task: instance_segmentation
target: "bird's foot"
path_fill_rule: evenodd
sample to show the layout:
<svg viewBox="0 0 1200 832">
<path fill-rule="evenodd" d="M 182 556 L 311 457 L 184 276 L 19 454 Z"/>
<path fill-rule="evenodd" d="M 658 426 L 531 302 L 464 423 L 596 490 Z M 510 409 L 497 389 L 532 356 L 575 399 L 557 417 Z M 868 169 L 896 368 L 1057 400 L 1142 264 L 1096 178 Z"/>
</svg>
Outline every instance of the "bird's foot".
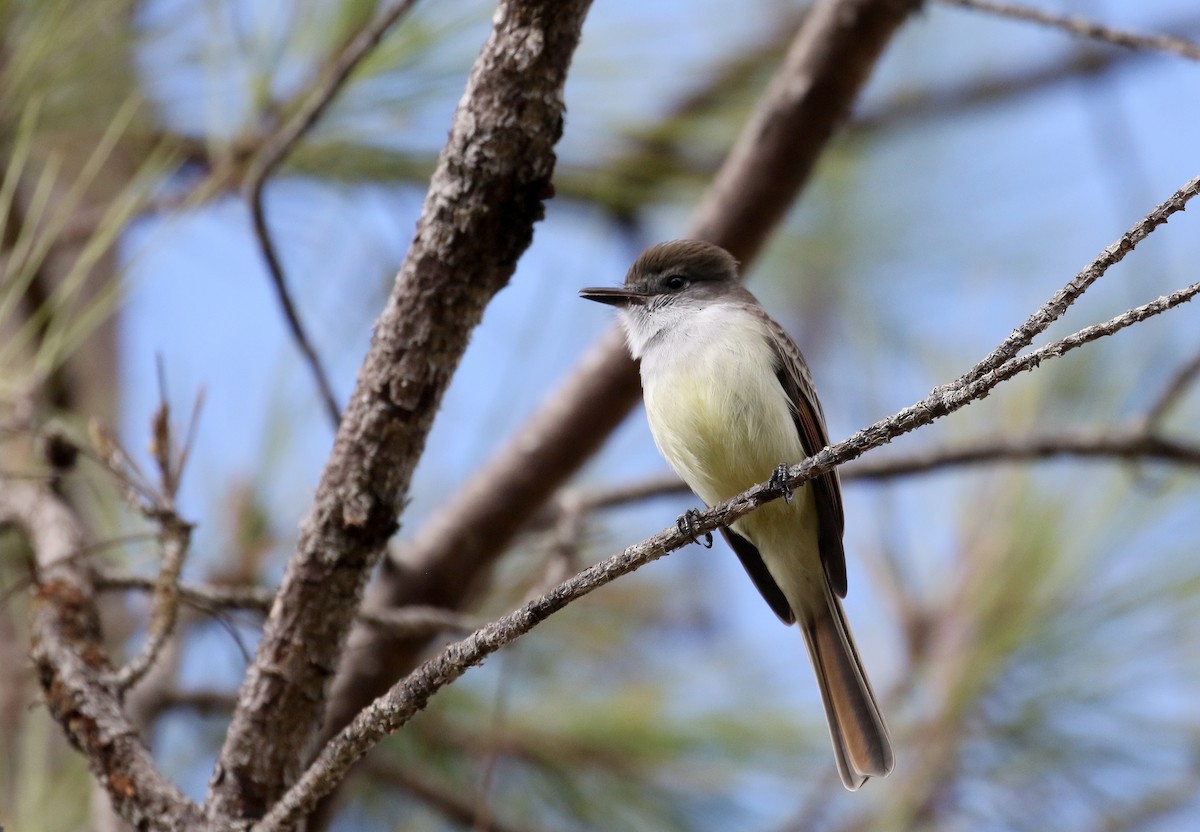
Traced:
<svg viewBox="0 0 1200 832">
<path fill-rule="evenodd" d="M 780 463 L 774 470 L 768 481 L 768 486 L 781 494 L 786 503 L 790 503 L 793 496 L 793 490 L 788 483 L 789 467 L 786 463 Z"/>
<path fill-rule="evenodd" d="M 698 525 L 701 519 L 701 512 L 697 509 L 693 508 L 678 517 L 676 524 L 680 533 L 690 538 L 692 543 L 700 543 Z M 702 545 L 706 548 L 712 548 L 713 542 L 712 532 L 705 532 Z"/>
</svg>

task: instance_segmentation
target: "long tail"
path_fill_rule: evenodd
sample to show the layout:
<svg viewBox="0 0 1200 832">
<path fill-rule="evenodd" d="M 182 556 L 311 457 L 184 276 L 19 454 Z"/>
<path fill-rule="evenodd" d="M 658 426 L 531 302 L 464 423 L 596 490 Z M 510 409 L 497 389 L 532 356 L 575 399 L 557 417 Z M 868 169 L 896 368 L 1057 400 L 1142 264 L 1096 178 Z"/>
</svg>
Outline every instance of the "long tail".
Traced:
<svg viewBox="0 0 1200 832">
<path fill-rule="evenodd" d="M 826 603 L 824 609 L 813 610 L 808 621 L 801 619 L 800 623 L 815 671 L 827 717 L 839 773 L 846 788 L 855 792 L 870 776 L 885 777 L 894 767 L 894 754 L 890 737 L 855 646 L 840 602 L 826 585 Z"/>
</svg>

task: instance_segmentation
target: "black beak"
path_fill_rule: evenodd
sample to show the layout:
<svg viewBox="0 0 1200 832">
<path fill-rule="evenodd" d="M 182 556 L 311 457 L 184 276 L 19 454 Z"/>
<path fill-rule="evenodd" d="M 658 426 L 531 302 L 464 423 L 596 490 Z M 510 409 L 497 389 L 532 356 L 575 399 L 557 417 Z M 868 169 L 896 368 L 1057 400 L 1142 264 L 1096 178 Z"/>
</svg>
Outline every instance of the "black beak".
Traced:
<svg viewBox="0 0 1200 832">
<path fill-rule="evenodd" d="M 626 307 L 632 305 L 644 305 L 649 296 L 641 292 L 622 287 L 594 287 L 581 289 L 579 293 L 582 298 L 619 307 Z"/>
</svg>

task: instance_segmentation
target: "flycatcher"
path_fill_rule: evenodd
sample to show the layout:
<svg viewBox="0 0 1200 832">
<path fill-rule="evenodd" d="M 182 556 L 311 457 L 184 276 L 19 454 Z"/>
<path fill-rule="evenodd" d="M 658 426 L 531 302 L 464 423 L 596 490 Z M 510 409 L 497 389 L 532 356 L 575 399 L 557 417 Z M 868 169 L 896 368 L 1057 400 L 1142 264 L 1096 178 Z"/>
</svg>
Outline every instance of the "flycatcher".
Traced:
<svg viewBox="0 0 1200 832">
<path fill-rule="evenodd" d="M 664 457 L 701 500 L 711 506 L 766 480 L 780 478 L 780 465 L 797 463 L 828 445 L 826 425 L 805 360 L 795 343 L 739 281 L 736 260 L 722 248 L 699 241 L 674 241 L 650 247 L 633 263 L 623 287 L 582 289 L 582 297 L 618 307 L 631 353 L 639 361 L 647 416 L 655 442 Z M 890 738 L 848 627 L 840 600 L 848 589 L 842 540 L 844 519 L 838 474 L 833 470 L 799 487 L 789 499 L 770 502 L 721 530 L 765 600 L 784 623 L 798 623 L 810 654 L 829 724 L 838 770 L 847 789 L 856 790 L 871 776 L 887 776 L 895 763 Z"/>
</svg>

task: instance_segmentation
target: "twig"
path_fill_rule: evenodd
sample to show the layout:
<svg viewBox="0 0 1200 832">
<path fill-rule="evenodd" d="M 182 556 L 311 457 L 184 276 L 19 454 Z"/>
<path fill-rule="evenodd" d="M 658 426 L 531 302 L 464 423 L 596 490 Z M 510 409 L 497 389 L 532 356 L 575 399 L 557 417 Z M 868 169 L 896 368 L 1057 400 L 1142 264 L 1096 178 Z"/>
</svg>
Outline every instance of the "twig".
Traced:
<svg viewBox="0 0 1200 832">
<path fill-rule="evenodd" d="M 535 588 L 538 595 L 565 579 L 571 574 L 579 570 L 579 544 L 584 532 L 584 524 L 585 516 L 590 507 L 578 494 L 569 491 L 560 496 L 556 502 L 557 510 L 553 540 L 541 585 Z"/>
<path fill-rule="evenodd" d="M 1057 15 L 1027 6 L 983 0 L 939 0 L 944 4 L 981 11 L 1060 29 L 1072 34 L 1127 48 L 1163 52 L 1194 60 L 1200 60 L 1200 44 L 1179 37 L 1167 35 L 1146 35 L 1118 29 L 1075 16 Z"/>
<path fill-rule="evenodd" d="M 153 539 L 153 535 L 141 533 L 121 536 L 86 544 L 74 552 L 73 557 L 77 559 L 84 559 L 106 548 Z M 17 593 L 23 591 L 36 582 L 36 576 L 31 575 L 16 579 L 11 584 L 0 589 L 0 607 L 2 607 Z M 12 475 L 7 472 L 0 472 L 0 481 L 14 482 L 32 478 L 35 482 L 52 486 L 53 482 L 41 477 L 33 478 L 28 475 Z"/>
<path fill-rule="evenodd" d="M 567 489 L 577 493 L 577 500 L 585 512 L 606 509 L 644 500 L 649 498 L 674 494 L 689 494 L 690 490 L 683 481 L 673 474 L 665 474 L 638 482 L 609 487 L 585 489 Z"/>
<path fill-rule="evenodd" d="M 506 644 L 512 642 L 573 601 L 614 580 L 694 541 L 696 534 L 715 531 L 782 495 L 779 486 L 764 482 L 699 514 L 686 534 L 673 526 L 570 578 L 550 592 L 442 650 L 362 711 L 325 747 L 301 778 L 254 828 L 255 832 L 273 832 L 290 827 L 343 779 L 351 766 L 383 738 L 399 729 L 426 705 L 432 695 Z M 1200 283 L 1135 308 L 1104 323 L 1086 328 L 988 372 L 979 370 L 995 351 L 955 382 L 936 388 L 919 402 L 824 449 L 789 469 L 785 484 L 796 487 L 895 438 L 930 423 L 988 395 L 1000 383 L 1099 338 L 1104 337 L 1189 300 L 1200 291 Z M 1047 309 L 1057 302 L 1057 294 L 1042 309 Z"/>
<path fill-rule="evenodd" d="M 179 610 L 179 580 L 190 545 L 192 526 L 181 518 L 175 509 L 174 498 L 183 474 L 184 456 L 176 453 L 170 423 L 170 414 L 160 362 L 160 403 L 152 419 L 151 436 L 151 452 L 159 471 L 159 488 L 152 488 L 136 464 L 111 433 L 95 420 L 89 426 L 98 459 L 114 476 L 125 497 L 132 507 L 157 526 L 162 552 L 162 563 L 154 588 L 151 616 L 146 640 L 139 652 L 111 677 L 110 681 L 122 695 L 139 682 L 151 668 L 174 630 Z"/>
<path fill-rule="evenodd" d="M 1136 832 L 1136 830 L 1162 828 L 1164 819 L 1179 812 L 1183 808 L 1194 803 L 1200 787 L 1200 772 L 1195 761 L 1191 761 L 1185 772 L 1178 773 L 1171 783 L 1161 785 L 1145 794 L 1134 803 L 1119 810 L 1106 812 L 1102 823 L 1096 825 L 1097 832 Z"/>
<path fill-rule="evenodd" d="M 1187 392 L 1189 388 L 1200 376 L 1200 351 L 1190 361 L 1179 369 L 1160 395 L 1147 410 L 1144 419 L 1144 428 L 1148 431 L 1153 429 L 1160 423 L 1167 413 Z"/>
<path fill-rule="evenodd" d="M 180 596 L 179 580 L 190 543 L 192 526 L 173 512 L 161 514 L 157 519 L 162 550 L 162 563 L 154 586 L 152 608 L 146 641 L 139 652 L 114 674 L 111 681 L 118 691 L 123 693 L 138 683 L 151 668 L 174 630 L 178 617 Z"/>
<path fill-rule="evenodd" d="M 236 694 L 230 691 L 214 690 L 186 690 L 168 689 L 157 692 L 148 698 L 143 706 L 147 721 L 151 723 L 165 712 L 175 710 L 189 710 L 200 715 L 225 715 L 231 712 L 236 703 Z"/>
<path fill-rule="evenodd" d="M 261 190 L 262 184 L 286 157 L 302 137 L 311 129 L 332 103 L 353 72 L 374 49 L 392 26 L 408 13 L 417 0 L 397 0 L 363 27 L 334 58 L 291 119 L 267 141 L 248 168 L 244 185 L 250 194 Z"/>
<path fill-rule="evenodd" d="M 1113 265 L 1119 262 L 1141 242 L 1175 213 L 1184 210 L 1186 205 L 1200 190 L 1200 176 L 1189 181 L 1132 227 L 1117 241 L 1110 245 L 1007 338 L 995 350 L 963 376 L 959 381 L 971 381 L 979 378 L 999 367 L 1031 343 L 1034 338 L 1062 316 L 1073 303 L 1079 297 Z"/>
<path fill-rule="evenodd" d="M 178 588 L 179 596 L 182 601 L 200 609 L 243 609 L 265 614 L 269 609 L 274 597 L 274 592 L 265 588 L 210 585 L 194 585 L 180 584 Z M 136 591 L 149 592 L 154 590 L 156 580 L 141 576 L 115 572 L 99 572 L 95 579 L 96 589 L 103 591 Z"/>
<path fill-rule="evenodd" d="M 1024 462 L 1066 457 L 1102 460 L 1118 459 L 1154 461 L 1200 467 L 1200 445 L 1175 441 L 1147 430 L 1142 420 L 1128 428 L 1103 430 L 1080 429 L 1010 437 L 993 437 L 977 440 L 959 447 L 936 447 L 907 453 L 872 457 L 842 466 L 838 472 L 843 483 L 881 480 L 963 466 L 999 462 Z M 575 499 L 584 512 L 607 509 L 656 497 L 692 494 L 687 485 L 674 474 L 664 474 L 636 482 L 604 488 L 577 489 Z"/>
<path fill-rule="evenodd" d="M 1039 365 L 1042 361 L 1062 355 L 1078 347 L 1114 333 L 1122 329 L 1187 302 L 1200 293 L 1200 283 L 1196 283 L 1143 305 L 1132 309 L 1103 323 L 1087 327 L 1057 341 L 1042 347 L 1026 355 L 1012 360 L 989 375 L 1000 381 Z M 982 377 L 974 383 L 982 385 L 988 390 L 995 386 L 992 379 Z"/>
<path fill-rule="evenodd" d="M 491 818 L 480 824 L 476 809 L 478 798 L 463 794 L 461 789 L 453 789 L 432 780 L 414 768 L 380 760 L 372 760 L 366 767 L 365 772 L 380 782 L 407 792 L 443 815 L 448 819 L 474 832 L 525 832 L 525 828 L 514 827 Z"/>
<path fill-rule="evenodd" d="M 444 608 L 416 606 L 383 610 L 364 609 L 358 617 L 364 624 L 391 632 L 398 637 L 417 635 L 426 636 L 448 631 L 470 632 L 479 627 L 481 622 L 477 618 Z M 196 608 L 207 610 L 244 610 L 262 614 L 269 612 L 275 593 L 267 588 L 227 586 L 207 584 L 193 585 L 181 584 L 177 587 L 180 600 Z M 96 589 L 100 591 L 127 591 L 154 592 L 157 583 L 156 579 L 124 573 L 106 571 L 98 573 L 95 579 Z"/>
<path fill-rule="evenodd" d="M 1136 59 L 1145 57 L 1145 53 L 1107 50 L 1102 51 L 1088 45 L 1040 66 L 1020 66 L 1002 75 L 987 76 L 944 87 L 903 92 L 855 115 L 848 127 L 850 135 L 876 134 L 930 120 L 952 118 L 970 110 L 1005 102 L 1068 82 L 1101 78 Z"/>
<path fill-rule="evenodd" d="M 429 606 L 413 606 L 378 610 L 364 609 L 358 616 L 359 620 L 368 625 L 388 632 L 397 638 L 426 637 L 446 632 L 471 632 L 480 626 L 480 619 L 454 610 Z"/>
<path fill-rule="evenodd" d="M 1181 443 L 1147 433 L 1139 426 L 1134 429 L 1099 432 L 1078 432 L 989 439 L 958 448 L 937 448 L 902 456 L 873 458 L 856 462 L 841 469 L 843 482 L 880 480 L 968 465 L 999 462 L 1016 462 L 1064 457 L 1078 457 L 1094 459 L 1140 459 L 1166 462 L 1195 467 L 1200 465 L 1200 446 Z"/>
<path fill-rule="evenodd" d="M 416 0 L 399 0 L 361 29 L 335 58 L 291 119 L 267 141 L 247 169 L 243 190 L 251 211 L 254 231 L 279 301 L 295 342 L 309 366 L 332 424 L 336 430 L 341 418 L 341 411 L 327 374 L 301 320 L 289 290 L 281 261 L 267 225 L 263 195 L 266 180 L 305 134 L 311 129 L 332 103 L 355 69 L 369 55 L 389 29 L 415 5 Z"/>
</svg>

